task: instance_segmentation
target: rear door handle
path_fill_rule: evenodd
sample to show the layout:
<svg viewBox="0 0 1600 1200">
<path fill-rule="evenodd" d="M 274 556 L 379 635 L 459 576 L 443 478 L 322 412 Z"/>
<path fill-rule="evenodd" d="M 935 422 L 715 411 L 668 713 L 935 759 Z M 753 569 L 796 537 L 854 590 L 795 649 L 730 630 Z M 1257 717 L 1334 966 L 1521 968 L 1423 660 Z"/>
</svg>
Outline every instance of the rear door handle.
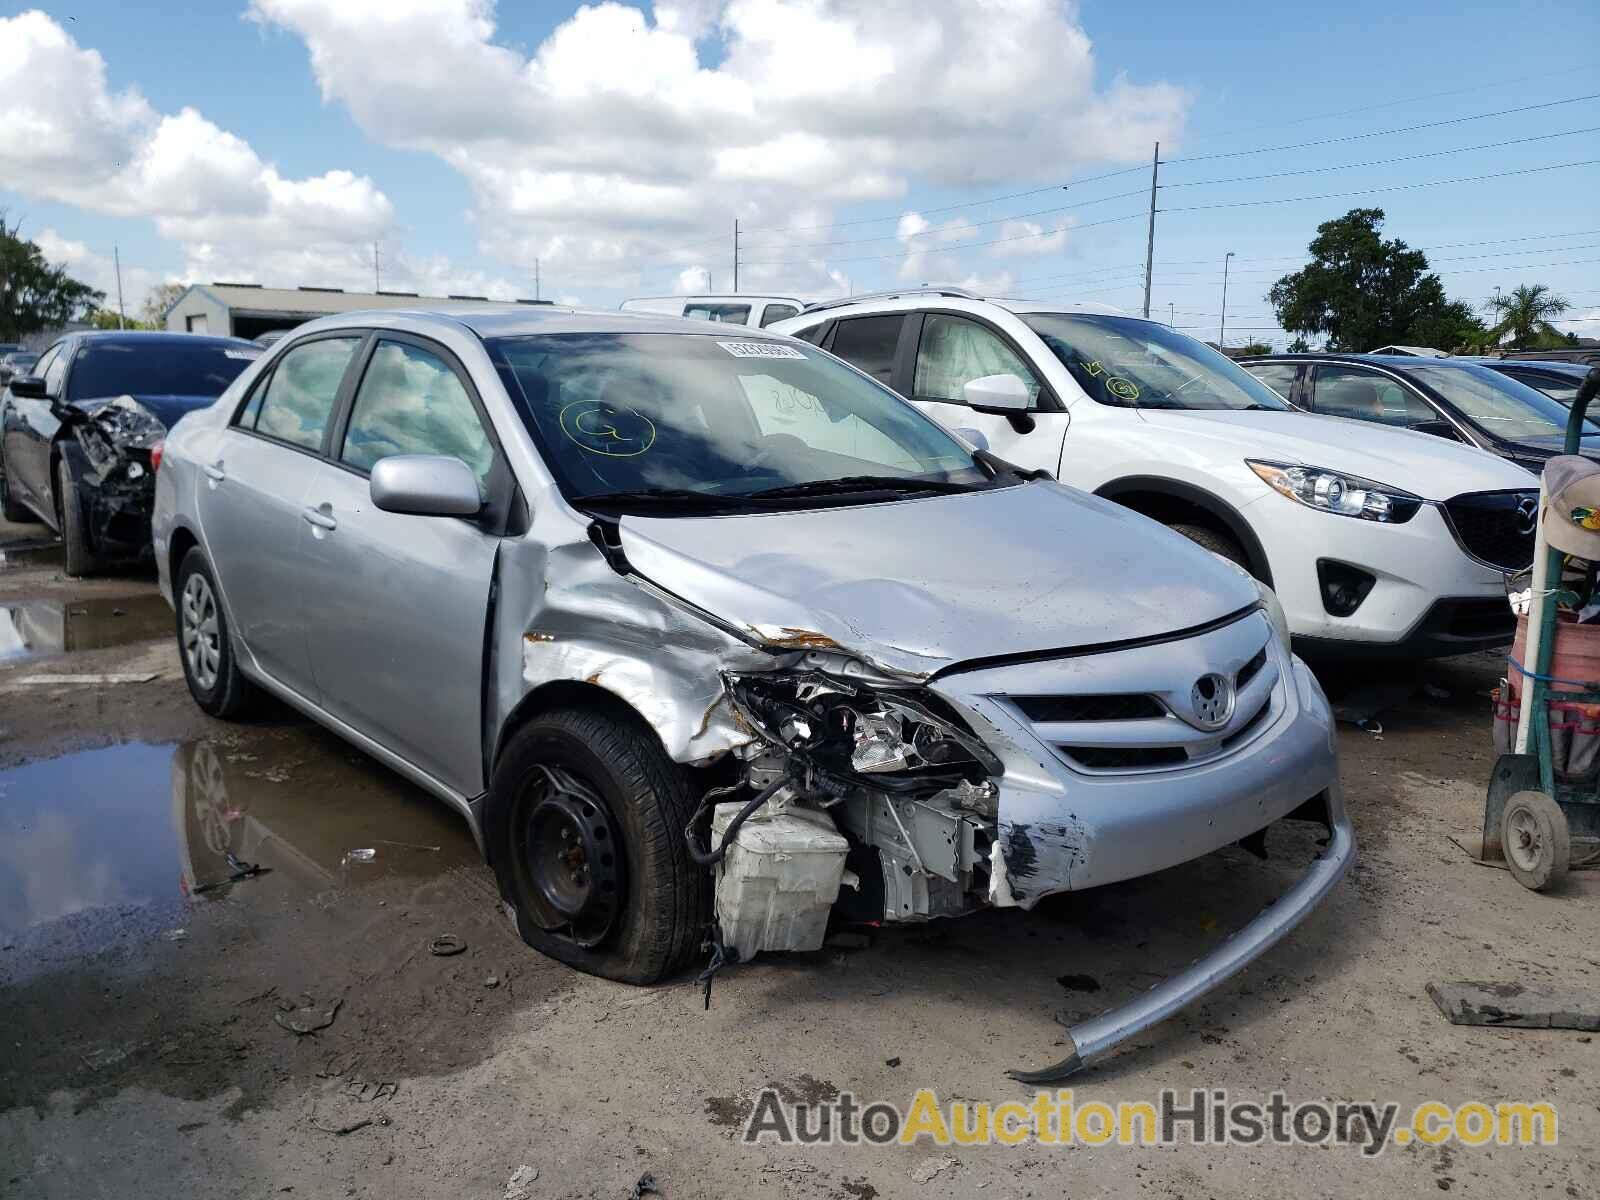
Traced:
<svg viewBox="0 0 1600 1200">
<path fill-rule="evenodd" d="M 303 510 L 303 517 L 310 524 L 319 529 L 331 531 L 337 529 L 337 520 L 328 513 L 319 508 L 313 507 L 308 507 Z"/>
<path fill-rule="evenodd" d="M 225 473 L 220 463 L 216 464 L 205 464 L 202 469 L 208 478 L 214 482 L 221 482 L 226 478 Z"/>
</svg>

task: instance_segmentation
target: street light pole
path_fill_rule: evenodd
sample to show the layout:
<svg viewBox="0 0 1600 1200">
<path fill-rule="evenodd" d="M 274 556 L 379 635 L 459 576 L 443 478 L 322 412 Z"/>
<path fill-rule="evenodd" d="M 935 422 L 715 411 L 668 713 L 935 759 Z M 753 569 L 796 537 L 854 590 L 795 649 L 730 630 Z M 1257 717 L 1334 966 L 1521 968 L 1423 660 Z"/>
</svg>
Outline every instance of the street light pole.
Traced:
<svg viewBox="0 0 1600 1200">
<path fill-rule="evenodd" d="M 1218 348 L 1221 352 L 1225 346 L 1226 303 L 1229 260 L 1235 256 L 1235 252 L 1230 251 L 1225 254 L 1220 319 Z"/>
</svg>

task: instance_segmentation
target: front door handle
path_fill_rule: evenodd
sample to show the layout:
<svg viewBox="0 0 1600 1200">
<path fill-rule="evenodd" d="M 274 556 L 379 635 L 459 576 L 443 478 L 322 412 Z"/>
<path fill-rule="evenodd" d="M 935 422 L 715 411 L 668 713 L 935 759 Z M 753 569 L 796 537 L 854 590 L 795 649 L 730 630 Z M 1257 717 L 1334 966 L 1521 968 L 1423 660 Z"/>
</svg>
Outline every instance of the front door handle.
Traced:
<svg viewBox="0 0 1600 1200">
<path fill-rule="evenodd" d="M 328 512 L 316 507 L 308 507 L 302 511 L 304 519 L 313 526 L 322 530 L 331 531 L 337 529 L 337 520 Z"/>
<path fill-rule="evenodd" d="M 205 464 L 202 469 L 208 478 L 214 482 L 220 482 L 224 480 L 226 476 L 221 463 L 214 464 Z"/>
</svg>

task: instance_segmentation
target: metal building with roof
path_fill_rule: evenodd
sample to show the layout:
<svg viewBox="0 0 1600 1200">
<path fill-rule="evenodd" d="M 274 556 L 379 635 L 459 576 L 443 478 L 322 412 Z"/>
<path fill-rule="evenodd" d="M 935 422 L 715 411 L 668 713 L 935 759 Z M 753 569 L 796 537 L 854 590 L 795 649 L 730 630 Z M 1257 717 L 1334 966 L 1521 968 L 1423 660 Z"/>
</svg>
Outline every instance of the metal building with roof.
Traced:
<svg viewBox="0 0 1600 1200">
<path fill-rule="evenodd" d="M 221 282 L 190 285 L 166 313 L 165 326 L 170 331 L 229 335 L 251 339 L 275 330 L 286 330 L 315 318 L 349 311 L 392 308 L 467 308 L 504 304 L 481 296 L 453 295 L 435 298 L 401 291 L 347 292 L 342 289 L 317 287 L 273 288 L 257 284 Z M 515 302 L 532 305 L 541 301 L 519 300 Z"/>
</svg>

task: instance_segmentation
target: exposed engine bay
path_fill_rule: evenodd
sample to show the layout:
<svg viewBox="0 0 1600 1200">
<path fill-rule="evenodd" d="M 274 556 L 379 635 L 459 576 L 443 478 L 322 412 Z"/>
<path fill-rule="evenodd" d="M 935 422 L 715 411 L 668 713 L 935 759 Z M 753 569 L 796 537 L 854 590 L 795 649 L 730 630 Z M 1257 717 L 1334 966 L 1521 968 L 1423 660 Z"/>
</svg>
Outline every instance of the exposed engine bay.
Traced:
<svg viewBox="0 0 1600 1200">
<path fill-rule="evenodd" d="M 742 960 L 762 950 L 810 950 L 821 945 L 830 908 L 859 921 L 918 921 L 961 914 L 992 903 L 1008 903 L 1002 866 L 996 876 L 997 759 L 938 698 L 916 687 L 890 688 L 854 682 L 816 670 L 724 675 L 728 697 L 756 738 L 734 752 L 744 779 L 709 796 L 688 832 L 697 857 L 716 871 L 717 915 L 724 937 Z M 713 804 L 712 852 L 702 856 L 699 824 Z M 752 800 L 715 802 L 734 794 L 753 794 Z"/>
</svg>

